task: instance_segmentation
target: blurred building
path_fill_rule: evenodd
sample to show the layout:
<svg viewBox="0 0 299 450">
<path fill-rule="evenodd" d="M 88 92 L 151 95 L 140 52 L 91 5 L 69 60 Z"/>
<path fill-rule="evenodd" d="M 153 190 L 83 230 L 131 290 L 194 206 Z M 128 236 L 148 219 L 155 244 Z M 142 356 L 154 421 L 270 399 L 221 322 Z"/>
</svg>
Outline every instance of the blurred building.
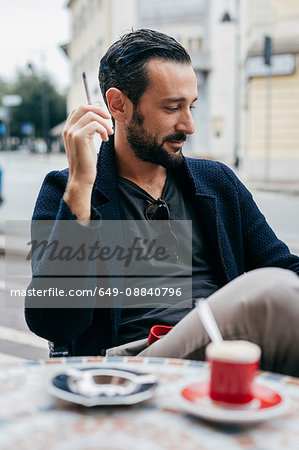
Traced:
<svg viewBox="0 0 299 450">
<path fill-rule="evenodd" d="M 248 53 L 246 64 L 247 86 L 246 105 L 247 114 L 246 125 L 246 142 L 245 163 L 248 176 L 253 179 L 288 181 L 299 181 L 299 2 L 295 0 L 250 0 L 248 35 L 247 39 Z M 271 66 L 265 65 L 264 55 L 265 45 L 265 36 L 270 36 L 272 45 Z"/>
</svg>

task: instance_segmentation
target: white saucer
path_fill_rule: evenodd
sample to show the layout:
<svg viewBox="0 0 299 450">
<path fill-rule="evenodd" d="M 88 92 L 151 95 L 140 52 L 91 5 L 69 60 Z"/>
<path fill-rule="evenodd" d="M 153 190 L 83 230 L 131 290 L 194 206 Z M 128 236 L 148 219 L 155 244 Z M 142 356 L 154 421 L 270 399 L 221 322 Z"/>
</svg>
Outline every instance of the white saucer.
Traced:
<svg viewBox="0 0 299 450">
<path fill-rule="evenodd" d="M 243 424 L 243 425 L 260 422 L 266 420 L 279 416 L 286 412 L 288 405 L 286 400 L 282 393 L 275 390 L 260 383 L 256 383 L 254 387 L 254 398 L 249 404 L 242 406 L 234 406 L 218 403 L 211 400 L 209 396 L 208 380 L 187 385 L 180 390 L 179 403 L 180 407 L 186 412 L 209 421 L 233 424 Z"/>
<path fill-rule="evenodd" d="M 89 407 L 103 405 L 103 406 L 114 405 L 128 405 L 141 402 L 153 396 L 157 383 L 157 378 L 153 375 L 148 375 L 134 371 L 107 367 L 80 369 L 70 369 L 58 374 L 51 379 L 48 385 L 49 392 L 58 398 L 66 401 L 83 405 Z"/>
</svg>

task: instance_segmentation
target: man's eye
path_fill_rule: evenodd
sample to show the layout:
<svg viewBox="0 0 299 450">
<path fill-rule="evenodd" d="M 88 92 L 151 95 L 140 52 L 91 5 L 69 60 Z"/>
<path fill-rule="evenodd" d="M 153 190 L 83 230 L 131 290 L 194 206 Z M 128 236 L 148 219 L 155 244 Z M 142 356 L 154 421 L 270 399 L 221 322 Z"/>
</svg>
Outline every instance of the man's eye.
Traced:
<svg viewBox="0 0 299 450">
<path fill-rule="evenodd" d="M 169 111 L 173 112 L 178 110 L 178 107 L 167 107 L 166 109 Z"/>
<path fill-rule="evenodd" d="M 191 105 L 190 108 L 190 110 L 192 110 L 196 109 L 196 106 L 195 105 Z"/>
</svg>

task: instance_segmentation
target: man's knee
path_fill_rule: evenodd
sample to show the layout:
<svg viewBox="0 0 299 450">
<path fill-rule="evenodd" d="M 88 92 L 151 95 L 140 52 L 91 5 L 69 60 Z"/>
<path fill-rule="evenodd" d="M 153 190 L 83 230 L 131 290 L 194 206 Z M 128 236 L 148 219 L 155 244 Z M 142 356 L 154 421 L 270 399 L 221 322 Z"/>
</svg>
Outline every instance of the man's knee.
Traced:
<svg viewBox="0 0 299 450">
<path fill-rule="evenodd" d="M 275 267 L 265 267 L 263 268 L 255 269 L 246 273 L 246 277 L 251 279 L 251 281 L 255 281 L 260 282 L 264 281 L 267 282 L 278 280 L 288 283 L 290 280 L 299 280 L 299 278 L 293 271 L 286 269 Z"/>
<path fill-rule="evenodd" d="M 252 289 L 252 293 L 243 298 L 241 307 L 244 314 L 248 317 L 251 330 L 255 335 L 259 335 L 267 333 L 280 335 L 281 331 L 288 327 L 293 330 L 294 326 L 297 322 L 299 315 L 299 279 L 296 274 L 288 270 L 273 268 L 261 269 L 252 274 L 252 280 L 255 284 Z"/>
<path fill-rule="evenodd" d="M 260 337 L 263 333 L 265 328 L 265 324 L 274 323 L 274 317 L 278 317 L 282 310 L 284 320 L 289 316 L 293 316 L 297 318 L 299 314 L 299 279 L 296 274 L 288 270 L 277 268 L 264 268 L 251 271 L 237 278 L 223 288 L 219 290 L 210 297 L 210 304 L 219 325 L 233 335 L 244 333 L 241 335 L 252 335 Z"/>
<path fill-rule="evenodd" d="M 251 291 L 246 297 L 251 304 L 263 302 L 272 302 L 274 306 L 283 303 L 294 303 L 299 305 L 299 277 L 293 272 L 289 270 L 278 268 L 265 268 L 252 271 L 247 274 L 248 279 L 251 278 L 250 282 L 252 286 Z"/>
</svg>

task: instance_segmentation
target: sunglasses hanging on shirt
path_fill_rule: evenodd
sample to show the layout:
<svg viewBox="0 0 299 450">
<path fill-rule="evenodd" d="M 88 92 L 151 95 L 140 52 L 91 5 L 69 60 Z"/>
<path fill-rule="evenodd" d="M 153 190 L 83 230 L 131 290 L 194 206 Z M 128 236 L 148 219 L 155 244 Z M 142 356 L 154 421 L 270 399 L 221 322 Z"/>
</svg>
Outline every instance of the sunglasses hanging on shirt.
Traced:
<svg viewBox="0 0 299 450">
<path fill-rule="evenodd" d="M 159 221 L 163 221 L 163 222 L 167 227 L 167 232 L 162 234 L 159 238 L 163 245 L 162 238 L 166 240 L 166 247 L 169 252 L 175 261 L 179 261 L 179 243 L 177 237 L 173 231 L 170 224 L 170 213 L 169 208 L 166 202 L 163 199 L 159 198 L 158 199 L 148 203 L 146 207 L 144 212 L 146 220 L 150 223 L 154 225 Z"/>
</svg>

